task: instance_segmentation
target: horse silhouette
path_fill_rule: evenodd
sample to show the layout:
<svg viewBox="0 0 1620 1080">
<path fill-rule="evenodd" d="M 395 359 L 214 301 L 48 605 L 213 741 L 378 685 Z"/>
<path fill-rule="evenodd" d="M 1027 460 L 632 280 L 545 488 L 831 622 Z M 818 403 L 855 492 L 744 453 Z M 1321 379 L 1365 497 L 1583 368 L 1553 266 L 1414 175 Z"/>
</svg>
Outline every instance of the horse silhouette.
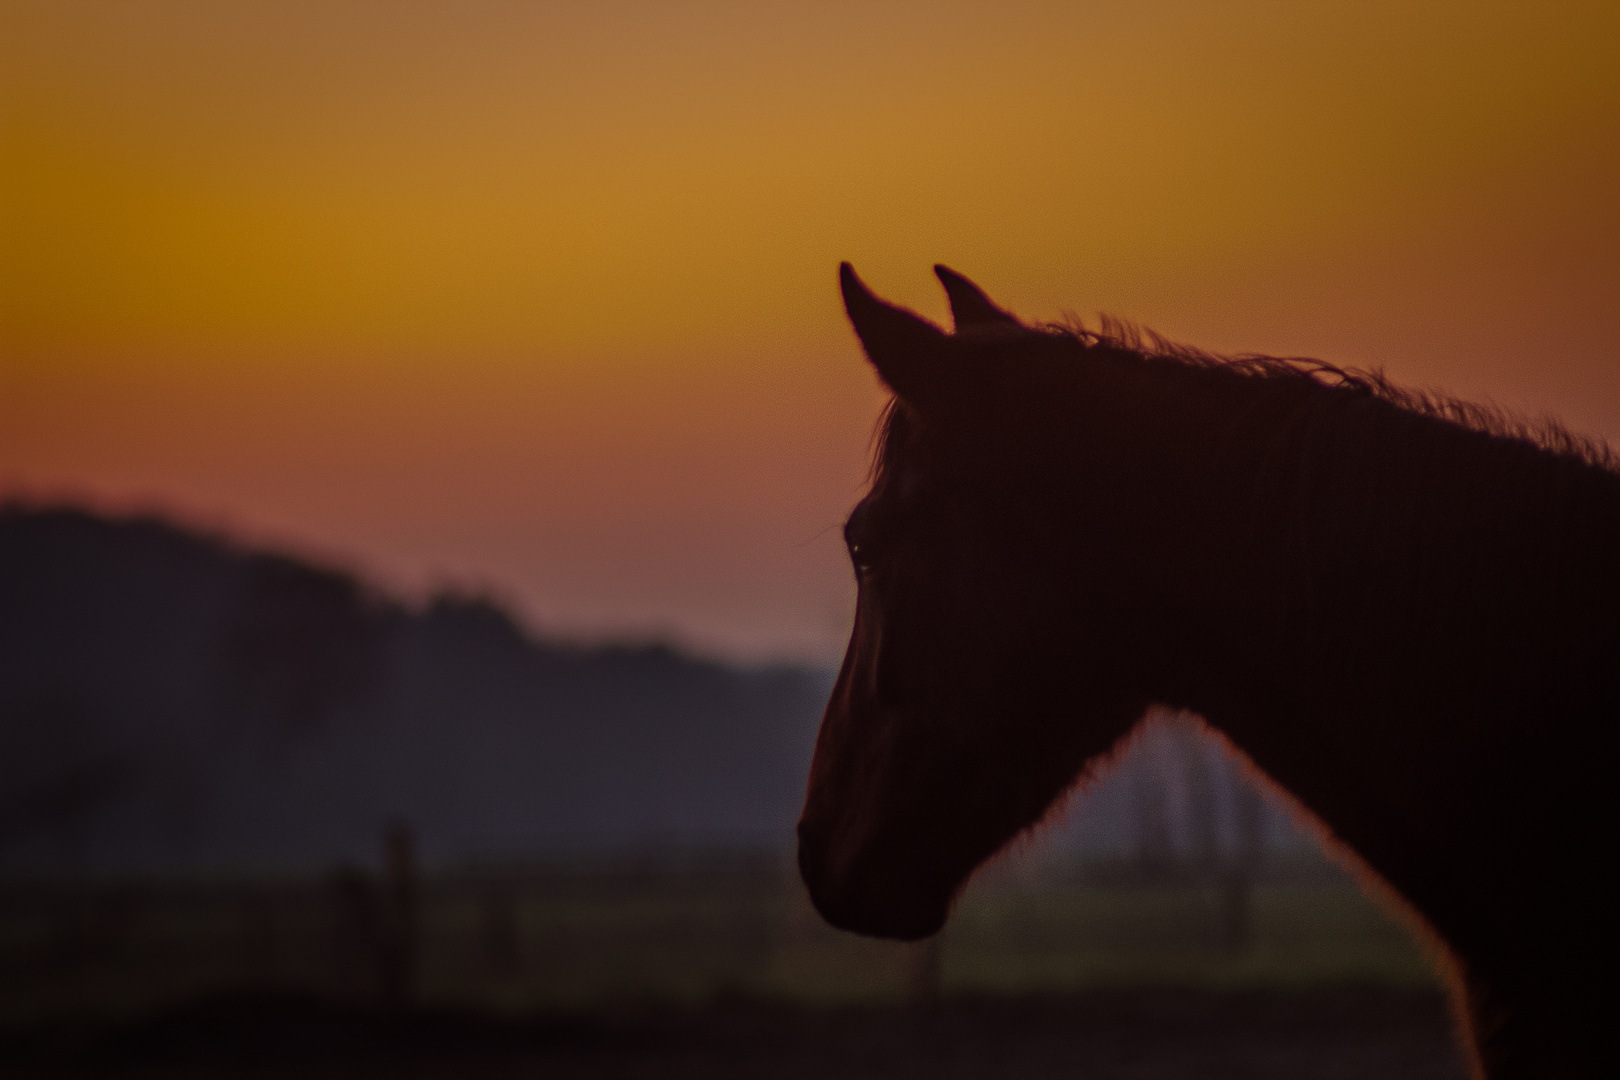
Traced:
<svg viewBox="0 0 1620 1080">
<path fill-rule="evenodd" d="M 1383 895 L 1407 908 L 1442 956 L 1475 1075 L 1502 1078 L 1590 1070 L 1609 1008 L 1603 988 L 1616 966 L 1614 894 L 1605 882 L 1615 829 L 1608 732 L 1620 710 L 1620 477 L 1603 445 L 1448 398 L 1399 390 L 1380 377 L 1302 359 L 1220 358 L 1106 321 L 1102 330 L 1025 326 L 956 273 L 936 266 L 952 305 L 954 334 L 874 297 L 845 263 L 840 272 L 846 310 L 867 355 L 894 397 L 883 423 L 870 487 L 844 529 L 859 588 L 853 634 L 818 736 L 799 832 L 799 867 L 818 911 L 837 927 L 906 940 L 934 934 L 972 871 L 1101 767 L 1151 705 L 1194 711 L 1317 819 L 1332 845 Z"/>
</svg>

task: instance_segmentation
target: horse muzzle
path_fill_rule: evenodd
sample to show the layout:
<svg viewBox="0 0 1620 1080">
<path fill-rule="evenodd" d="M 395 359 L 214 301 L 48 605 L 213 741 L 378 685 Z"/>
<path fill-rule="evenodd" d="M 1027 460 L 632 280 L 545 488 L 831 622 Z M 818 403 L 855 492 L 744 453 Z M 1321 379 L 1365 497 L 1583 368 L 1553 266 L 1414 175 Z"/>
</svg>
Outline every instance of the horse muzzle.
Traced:
<svg viewBox="0 0 1620 1080">
<path fill-rule="evenodd" d="M 815 909 L 826 921 L 837 928 L 869 936 L 912 941 L 932 936 L 942 928 L 950 910 L 951 890 L 931 887 L 930 875 L 919 873 L 901 861 L 872 856 L 837 857 L 836 848 L 821 831 L 801 820 L 799 828 L 798 864 Z"/>
</svg>

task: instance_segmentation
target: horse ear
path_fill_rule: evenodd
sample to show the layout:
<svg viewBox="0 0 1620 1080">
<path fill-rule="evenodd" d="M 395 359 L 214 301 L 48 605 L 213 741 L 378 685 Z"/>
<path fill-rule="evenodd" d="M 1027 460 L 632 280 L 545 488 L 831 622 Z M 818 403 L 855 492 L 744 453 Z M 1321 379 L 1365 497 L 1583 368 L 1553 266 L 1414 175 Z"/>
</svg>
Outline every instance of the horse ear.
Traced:
<svg viewBox="0 0 1620 1080">
<path fill-rule="evenodd" d="M 941 264 L 936 264 L 933 269 L 947 292 L 954 320 L 955 328 L 958 332 L 970 327 L 992 325 L 1021 325 L 1015 317 L 997 306 L 971 281 Z"/>
<path fill-rule="evenodd" d="M 937 366 L 947 335 L 935 325 L 911 312 L 877 299 L 859 279 L 847 261 L 840 265 L 840 285 L 847 314 L 870 360 L 885 383 L 901 398 L 914 403 L 927 397 L 938 373 Z"/>
</svg>

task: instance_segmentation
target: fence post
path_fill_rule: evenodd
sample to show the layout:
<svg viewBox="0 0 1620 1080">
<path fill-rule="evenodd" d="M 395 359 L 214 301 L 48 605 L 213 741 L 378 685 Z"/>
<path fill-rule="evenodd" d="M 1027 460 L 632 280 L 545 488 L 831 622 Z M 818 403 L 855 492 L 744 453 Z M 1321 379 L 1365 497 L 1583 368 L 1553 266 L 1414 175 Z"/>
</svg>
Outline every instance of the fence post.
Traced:
<svg viewBox="0 0 1620 1080">
<path fill-rule="evenodd" d="M 342 866 L 331 875 L 328 886 L 332 915 L 332 956 L 334 973 L 341 993 L 346 996 L 357 993 L 368 997 L 376 991 L 372 983 L 381 935 L 378 891 L 372 878 L 357 867 Z"/>
<path fill-rule="evenodd" d="M 482 936 L 486 963 L 491 973 L 498 978 L 511 978 L 520 974 L 522 963 L 521 939 L 516 891 L 511 883 L 503 881 L 492 881 L 485 887 L 482 899 Z"/>
<path fill-rule="evenodd" d="M 241 965 L 246 977 L 253 983 L 261 985 L 273 981 L 277 974 L 277 936 L 275 896 L 268 887 L 250 887 L 241 894 L 238 911 L 240 919 L 241 941 Z"/>
<path fill-rule="evenodd" d="M 408 825 L 396 822 L 387 829 L 384 845 L 384 890 L 377 958 L 382 1004 L 386 1010 L 399 1010 L 408 1005 L 415 982 L 417 954 L 418 888 L 414 837 Z"/>
<path fill-rule="evenodd" d="M 922 1012 L 930 1011 L 938 1001 L 942 987 L 942 972 L 941 953 L 944 934 L 940 932 L 931 937 L 907 946 L 907 1002 L 912 1009 Z"/>
</svg>

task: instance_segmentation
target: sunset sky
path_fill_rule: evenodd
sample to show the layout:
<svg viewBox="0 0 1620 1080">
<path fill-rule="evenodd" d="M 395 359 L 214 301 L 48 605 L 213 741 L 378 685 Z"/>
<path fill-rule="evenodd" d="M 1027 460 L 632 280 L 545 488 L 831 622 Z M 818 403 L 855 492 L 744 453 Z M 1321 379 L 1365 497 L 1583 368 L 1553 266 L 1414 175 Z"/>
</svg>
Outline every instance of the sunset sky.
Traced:
<svg viewBox="0 0 1620 1080">
<path fill-rule="evenodd" d="M 1206 348 L 1315 355 L 1567 421 L 1575 429 L 1620 440 L 1620 3 L 1042 3 L 292 2 L 0 2 L 0 495 L 164 513 L 350 566 L 413 598 L 444 585 L 498 595 L 541 633 L 669 637 L 720 656 L 833 660 L 842 648 L 853 592 L 836 529 L 861 488 L 870 429 L 884 398 L 842 319 L 835 266 L 846 258 L 882 293 L 943 319 L 930 264 L 945 261 L 1032 320 L 1111 311 Z"/>
</svg>

